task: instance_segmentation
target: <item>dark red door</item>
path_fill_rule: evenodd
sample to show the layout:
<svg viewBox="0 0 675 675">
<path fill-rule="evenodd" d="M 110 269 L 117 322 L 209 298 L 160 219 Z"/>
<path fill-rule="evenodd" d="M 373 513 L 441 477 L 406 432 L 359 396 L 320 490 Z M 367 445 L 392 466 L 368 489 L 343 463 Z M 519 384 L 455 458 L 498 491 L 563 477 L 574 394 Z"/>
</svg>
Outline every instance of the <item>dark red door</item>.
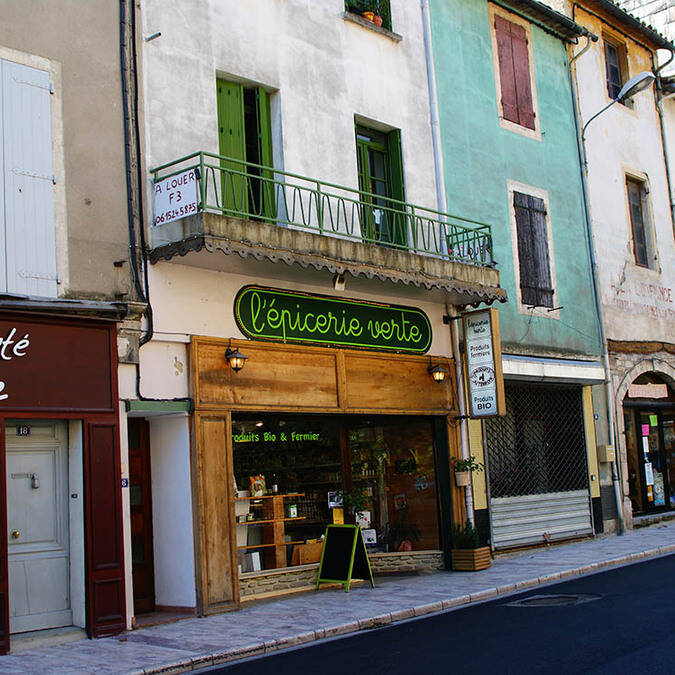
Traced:
<svg viewBox="0 0 675 675">
<path fill-rule="evenodd" d="M 131 530 L 134 614 L 148 613 L 155 609 L 152 520 L 152 507 L 150 461 L 149 434 L 147 421 L 140 419 L 128 419 L 128 430 Z"/>
<path fill-rule="evenodd" d="M 8 558 L 7 525 L 6 480 L 5 421 L 0 418 L 0 654 L 6 654 L 9 650 L 9 601 L 8 578 Z"/>
</svg>

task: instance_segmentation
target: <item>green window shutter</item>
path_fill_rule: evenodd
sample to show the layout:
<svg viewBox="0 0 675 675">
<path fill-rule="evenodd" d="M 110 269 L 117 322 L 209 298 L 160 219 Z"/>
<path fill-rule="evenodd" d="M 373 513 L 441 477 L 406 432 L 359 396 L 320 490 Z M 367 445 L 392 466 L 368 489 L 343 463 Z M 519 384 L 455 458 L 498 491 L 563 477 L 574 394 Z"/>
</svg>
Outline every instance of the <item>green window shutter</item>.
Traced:
<svg viewBox="0 0 675 675">
<path fill-rule="evenodd" d="M 401 134 L 401 130 L 393 130 L 387 134 L 387 149 L 389 157 L 390 179 L 390 196 L 395 200 L 405 201 L 405 190 L 402 155 Z M 407 222 L 407 218 L 403 215 L 398 213 L 391 214 L 392 228 L 392 243 L 404 245 L 408 242 Z M 404 206 L 397 204 L 390 205 L 398 210 L 403 210 Z"/>
<path fill-rule="evenodd" d="M 222 156 L 245 161 L 244 101 L 242 84 L 217 79 L 217 104 L 219 139 L 219 152 Z M 238 162 L 221 160 L 222 175 L 221 188 L 221 204 L 227 210 L 237 213 L 246 213 L 248 209 L 247 188 L 245 179 L 240 175 L 232 172 L 242 172 L 246 167 Z"/>
<path fill-rule="evenodd" d="M 258 152 L 260 164 L 267 167 L 273 167 L 273 160 L 270 103 L 269 95 L 262 87 L 256 87 L 256 105 L 258 140 Z M 274 221 L 276 217 L 275 186 L 273 182 L 273 171 L 261 170 L 261 177 L 265 179 L 261 181 L 262 205 L 262 212 L 266 220 Z"/>
</svg>

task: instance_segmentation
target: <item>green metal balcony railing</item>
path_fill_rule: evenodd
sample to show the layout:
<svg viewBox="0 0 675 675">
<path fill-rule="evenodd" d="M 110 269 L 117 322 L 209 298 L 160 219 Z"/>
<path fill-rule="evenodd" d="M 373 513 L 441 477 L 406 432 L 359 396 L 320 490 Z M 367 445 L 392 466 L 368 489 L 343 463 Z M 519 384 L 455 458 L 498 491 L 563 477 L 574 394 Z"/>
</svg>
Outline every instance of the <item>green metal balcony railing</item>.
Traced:
<svg viewBox="0 0 675 675">
<path fill-rule="evenodd" d="M 302 229 L 326 235 L 346 238 L 475 265 L 493 267 L 491 227 L 487 224 L 433 210 L 390 198 L 206 152 L 198 152 L 150 170 L 156 182 L 191 169 L 198 169 L 199 210 Z"/>
</svg>

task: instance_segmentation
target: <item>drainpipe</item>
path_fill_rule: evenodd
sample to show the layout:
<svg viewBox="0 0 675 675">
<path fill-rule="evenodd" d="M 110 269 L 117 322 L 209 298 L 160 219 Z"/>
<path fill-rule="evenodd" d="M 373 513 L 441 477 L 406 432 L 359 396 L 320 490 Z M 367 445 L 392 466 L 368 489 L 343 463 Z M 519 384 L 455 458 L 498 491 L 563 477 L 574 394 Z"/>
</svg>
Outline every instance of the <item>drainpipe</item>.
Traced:
<svg viewBox="0 0 675 675">
<path fill-rule="evenodd" d="M 447 213 L 447 203 L 445 194 L 444 175 L 444 167 L 442 151 L 435 71 L 433 61 L 433 56 L 431 30 L 431 25 L 428 0 L 421 0 L 422 22 L 428 86 L 428 91 L 433 150 L 435 178 L 437 197 L 437 210 L 443 213 Z"/>
<path fill-rule="evenodd" d="M 462 361 L 459 346 L 459 331 L 458 327 L 459 313 L 455 307 L 446 305 L 446 309 L 450 320 L 450 327 L 454 359 L 455 373 L 457 385 L 458 404 L 460 427 L 460 435 L 461 455 L 462 459 L 468 459 L 470 455 L 469 439 L 468 432 L 468 418 L 466 412 L 464 380 L 462 366 Z M 473 526 L 474 522 L 474 510 L 473 506 L 472 481 L 464 488 L 465 492 L 464 496 L 465 498 L 466 518 Z"/>
<path fill-rule="evenodd" d="M 432 44 L 430 12 L 428 0 L 420 0 L 421 7 L 427 78 L 434 163 L 435 181 L 437 196 L 437 210 L 443 213 L 447 213 L 447 202 L 445 193 L 443 157 L 439 118 L 439 113 Z M 459 336 L 458 325 L 459 313 L 456 308 L 446 305 L 446 310 L 450 320 L 450 328 L 457 386 L 460 430 L 461 458 L 468 459 L 470 455 L 461 354 L 459 348 Z M 471 482 L 465 489 L 465 506 L 467 520 L 474 524 L 474 516 L 472 487 Z"/>
<path fill-rule="evenodd" d="M 585 144 L 580 131 L 582 124 L 578 107 L 576 86 L 572 70 L 573 63 L 590 48 L 591 41 L 596 42 L 599 38 L 594 35 L 586 35 L 586 44 L 582 50 L 568 61 L 568 71 L 577 139 L 586 231 L 588 241 L 594 301 L 599 327 L 605 376 L 607 419 L 610 445 L 615 449 L 615 458 L 611 465 L 612 478 L 618 521 L 618 534 L 622 535 L 625 531 L 622 496 L 618 470 L 618 453 L 615 440 L 614 411 L 607 343 L 604 326 L 598 283 L 597 264 L 592 229 L 588 196 L 586 156 Z"/>
<path fill-rule="evenodd" d="M 659 67 L 653 71 L 656 76 L 656 106 L 659 119 L 660 129 L 666 176 L 671 218 L 671 226 L 675 236 L 675 202 L 672 191 L 671 180 L 670 160 L 668 152 L 663 107 L 663 101 L 674 97 L 675 93 L 663 96 L 661 84 L 659 75 L 660 71 L 671 63 L 675 57 L 675 51 L 671 51 L 670 58 Z M 654 62 L 654 57 L 652 54 L 652 59 Z"/>
</svg>

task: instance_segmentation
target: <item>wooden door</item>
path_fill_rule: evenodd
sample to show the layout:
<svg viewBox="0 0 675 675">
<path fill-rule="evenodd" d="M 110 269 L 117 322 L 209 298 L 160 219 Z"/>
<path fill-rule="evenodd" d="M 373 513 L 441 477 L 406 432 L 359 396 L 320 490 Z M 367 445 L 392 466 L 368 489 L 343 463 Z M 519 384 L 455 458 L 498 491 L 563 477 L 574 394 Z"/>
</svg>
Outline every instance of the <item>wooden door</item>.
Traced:
<svg viewBox="0 0 675 675">
<path fill-rule="evenodd" d="M 129 419 L 128 430 L 131 531 L 134 614 L 152 612 L 155 607 L 153 542 L 152 527 L 152 504 L 148 421 L 140 419 Z"/>
<path fill-rule="evenodd" d="M 10 440 L 6 447 L 9 562 L 10 632 L 16 633 L 71 625 L 69 520 L 68 491 L 68 463 L 65 424 L 57 423 L 26 425 L 31 435 L 19 436 L 15 427 L 8 427 Z"/>
</svg>

